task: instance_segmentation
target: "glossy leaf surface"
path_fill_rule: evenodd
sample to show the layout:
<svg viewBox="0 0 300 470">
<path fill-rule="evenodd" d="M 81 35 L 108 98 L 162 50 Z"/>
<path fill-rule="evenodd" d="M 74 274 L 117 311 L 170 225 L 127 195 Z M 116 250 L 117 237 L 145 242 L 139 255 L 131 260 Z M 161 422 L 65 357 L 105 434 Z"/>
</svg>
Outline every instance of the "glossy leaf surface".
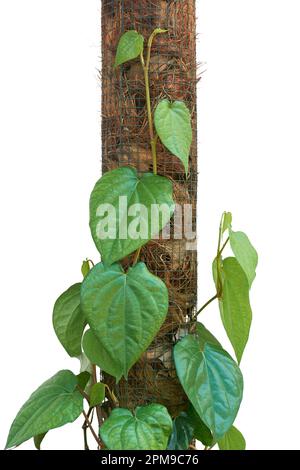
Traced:
<svg viewBox="0 0 300 470">
<path fill-rule="evenodd" d="M 198 414 L 200 418 L 212 433 L 215 440 L 217 440 L 225 434 L 231 426 L 237 414 L 242 399 L 243 389 L 243 380 L 242 375 L 235 361 L 221 348 L 207 342 L 202 348 L 196 336 L 188 335 L 181 340 L 175 345 L 174 352 L 175 363 L 178 377 L 190 401 Z"/>
<path fill-rule="evenodd" d="M 121 167 L 106 173 L 102 177 L 96 184 L 92 192 L 90 200 L 90 226 L 93 239 L 101 255 L 103 261 L 108 265 L 122 259 L 144 245 L 152 238 L 157 235 L 160 231 L 169 221 L 174 211 L 174 204 L 172 196 L 172 182 L 167 178 L 150 173 L 146 173 L 139 177 L 135 169 L 127 167 Z"/>
<path fill-rule="evenodd" d="M 76 420 L 83 410 L 83 399 L 77 388 L 77 377 L 71 372 L 67 370 L 62 370 L 45 382 L 33 393 L 20 410 L 12 424 L 6 444 L 6 448 L 17 446 L 31 438 L 45 433 L 49 430 L 63 426 Z"/>
<path fill-rule="evenodd" d="M 172 431 L 172 420 L 166 408 L 159 404 L 152 404 L 145 406 L 136 408 L 134 415 L 129 410 L 122 408 L 114 409 L 109 417 L 100 428 L 100 433 L 101 437 L 108 449 L 113 450 L 164 450 L 167 446 L 169 437 Z"/>
<path fill-rule="evenodd" d="M 125 273 L 119 263 L 108 267 L 101 263 L 95 266 L 83 282 L 81 292 L 81 305 L 88 322 L 99 343 L 107 353 L 117 370 L 105 370 L 114 376 L 119 380 L 123 374 L 127 378 L 128 371 L 150 344 L 165 319 L 168 309 L 168 291 L 163 281 L 149 272 L 145 264 L 140 262 Z M 89 358 L 88 350 L 84 350 Z M 107 360 L 103 367 L 107 366 Z"/>
</svg>

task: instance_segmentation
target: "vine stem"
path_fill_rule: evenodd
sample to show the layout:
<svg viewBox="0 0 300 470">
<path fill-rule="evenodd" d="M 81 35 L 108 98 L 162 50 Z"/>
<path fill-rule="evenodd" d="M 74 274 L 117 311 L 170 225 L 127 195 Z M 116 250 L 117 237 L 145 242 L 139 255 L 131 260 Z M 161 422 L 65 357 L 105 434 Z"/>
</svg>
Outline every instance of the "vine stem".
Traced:
<svg viewBox="0 0 300 470">
<path fill-rule="evenodd" d="M 221 250 L 222 234 L 222 230 L 224 217 L 224 213 L 223 212 L 221 219 L 219 229 L 218 244 L 216 261 L 217 269 L 217 293 L 219 297 L 221 297 L 222 291 L 221 272 Z"/>
<path fill-rule="evenodd" d="M 221 255 L 226 246 L 229 241 L 229 237 L 228 237 L 222 247 L 219 252 L 219 255 Z"/>
<path fill-rule="evenodd" d="M 88 426 L 86 421 L 85 419 L 83 426 L 82 426 L 84 438 L 84 450 L 89 450 L 89 448 L 87 436 L 87 432 Z M 89 410 L 87 414 L 88 419 L 89 418 L 93 410 L 93 408 L 89 408 Z"/>
<path fill-rule="evenodd" d="M 85 418 L 85 422 L 88 427 L 90 430 L 99 447 L 101 448 L 102 447 L 102 443 L 98 436 L 97 435 L 90 421 L 88 416 L 85 412 L 84 409 L 82 412 Z"/>
<path fill-rule="evenodd" d="M 156 176 L 157 172 L 157 140 L 158 136 L 154 132 L 152 113 L 151 104 L 150 87 L 149 80 L 149 71 L 151 55 L 151 51 L 153 40 L 157 34 L 168 32 L 165 30 L 158 28 L 153 31 L 149 38 L 147 48 L 146 63 L 143 56 L 143 52 L 141 52 L 140 57 L 141 64 L 144 72 L 145 89 L 146 99 L 146 103 L 149 129 L 150 143 L 153 162 L 153 172 Z"/>
<path fill-rule="evenodd" d="M 89 450 L 89 447 L 87 437 L 87 426 L 85 426 L 83 427 L 84 443 L 84 450 Z"/>
<path fill-rule="evenodd" d="M 137 263 L 140 255 L 141 250 L 141 246 L 135 253 L 133 261 L 133 265 L 134 267 Z"/>
<path fill-rule="evenodd" d="M 221 247 L 223 231 L 223 223 L 225 215 L 225 211 L 222 215 L 220 223 L 219 230 L 218 244 L 216 260 L 217 270 L 217 292 L 219 299 L 222 295 L 222 290 L 221 269 L 221 257 L 222 253 L 226 246 L 229 240 L 229 236 L 226 240 L 222 247 Z"/>
<path fill-rule="evenodd" d="M 219 227 L 218 245 L 217 254 L 218 255 L 220 254 L 220 250 L 222 238 L 222 231 L 224 216 L 225 213 L 223 213 L 221 219 Z"/>
<path fill-rule="evenodd" d="M 145 65 L 144 59 L 141 52 L 141 61 L 144 73 L 145 89 L 146 97 L 146 101 L 148 120 L 149 131 L 151 151 L 152 155 L 153 163 L 153 173 L 157 175 L 157 157 L 156 144 L 157 140 L 155 138 L 153 124 L 151 105 L 150 89 L 149 78 L 149 65 L 148 58 Z M 148 57 L 150 48 L 148 43 Z"/>
<path fill-rule="evenodd" d="M 197 317 L 210 303 L 211 303 L 215 300 L 218 299 L 218 294 L 216 293 L 213 297 L 208 300 L 199 310 L 196 314 Z"/>
<path fill-rule="evenodd" d="M 112 401 L 114 406 L 117 408 L 119 407 L 119 403 L 117 398 L 113 392 L 112 389 L 111 391 L 109 387 L 106 383 L 106 388 L 108 392 L 109 396 Z"/>
<path fill-rule="evenodd" d="M 197 317 L 207 306 L 215 300 L 221 297 L 221 288 L 218 284 L 218 286 L 217 293 L 204 304 L 197 312 L 194 316 L 193 318 Z M 221 255 L 222 253 L 229 241 L 229 236 L 226 240 L 222 246 L 221 248 L 221 231 L 220 229 L 219 233 L 218 249 L 217 256 L 217 265 L 218 267 L 221 259 Z M 218 272 L 218 283 L 219 285 L 219 278 L 220 280 L 219 273 L 219 269 Z M 222 219 L 221 222 L 220 228 L 221 228 L 222 224 Z"/>
<path fill-rule="evenodd" d="M 89 401 L 89 397 L 77 384 L 77 388 L 80 393 L 87 401 L 89 404 L 90 399 Z"/>
<path fill-rule="evenodd" d="M 99 405 L 98 405 L 94 408 L 96 408 L 96 411 L 99 428 L 102 424 L 103 421 L 101 413 L 101 409 Z M 97 382 L 97 370 L 95 365 L 92 365 L 92 373 L 93 383 L 96 384 Z"/>
</svg>

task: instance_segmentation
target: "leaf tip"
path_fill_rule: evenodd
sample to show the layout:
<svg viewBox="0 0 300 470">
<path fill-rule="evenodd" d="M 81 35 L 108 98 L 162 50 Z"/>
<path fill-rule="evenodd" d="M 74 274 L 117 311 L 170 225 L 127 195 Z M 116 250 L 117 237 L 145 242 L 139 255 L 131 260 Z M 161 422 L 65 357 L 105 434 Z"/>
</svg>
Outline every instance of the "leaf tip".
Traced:
<svg viewBox="0 0 300 470">
<path fill-rule="evenodd" d="M 12 448 L 16 446 L 16 445 L 13 441 L 10 436 L 10 433 L 9 435 L 6 442 L 4 449 L 5 450 L 11 449 Z"/>
</svg>

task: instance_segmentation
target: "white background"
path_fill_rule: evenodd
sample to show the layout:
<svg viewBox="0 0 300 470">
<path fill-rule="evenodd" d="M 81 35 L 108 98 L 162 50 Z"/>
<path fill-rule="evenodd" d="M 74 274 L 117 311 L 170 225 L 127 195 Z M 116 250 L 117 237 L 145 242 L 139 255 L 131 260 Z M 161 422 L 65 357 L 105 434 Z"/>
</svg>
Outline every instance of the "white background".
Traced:
<svg viewBox="0 0 300 470">
<path fill-rule="evenodd" d="M 215 251 L 219 218 L 223 210 L 232 210 L 234 217 L 234 228 L 247 232 L 260 255 L 256 282 L 252 290 L 253 322 L 251 337 L 242 362 L 245 384 L 244 400 L 236 423 L 245 435 L 249 449 L 299 449 L 299 344 L 300 316 L 298 300 L 299 284 L 299 173 L 300 141 L 299 137 L 300 83 L 299 47 L 299 0 L 200 0 L 198 5 L 199 59 L 208 63 L 199 88 L 199 226 L 200 280 L 199 305 L 214 292 L 209 268 Z M 10 424 L 19 408 L 37 386 L 60 369 L 69 368 L 77 372 L 77 360 L 68 358 L 56 339 L 51 323 L 52 307 L 57 296 L 71 284 L 81 279 L 80 266 L 84 257 L 98 258 L 90 236 L 88 224 L 88 201 L 90 192 L 100 173 L 100 89 L 98 80 L 100 25 L 100 0 L 0 0 L 0 99 L 1 283 L 1 416 L 0 445 L 4 446 Z M 82 449 L 82 437 L 79 422 L 49 433 L 43 446 L 48 449 Z M 230 352 L 230 347 L 222 329 L 216 305 L 212 305 L 201 318 L 216 334 Z M 22 449 L 34 448 L 29 441 Z"/>
</svg>

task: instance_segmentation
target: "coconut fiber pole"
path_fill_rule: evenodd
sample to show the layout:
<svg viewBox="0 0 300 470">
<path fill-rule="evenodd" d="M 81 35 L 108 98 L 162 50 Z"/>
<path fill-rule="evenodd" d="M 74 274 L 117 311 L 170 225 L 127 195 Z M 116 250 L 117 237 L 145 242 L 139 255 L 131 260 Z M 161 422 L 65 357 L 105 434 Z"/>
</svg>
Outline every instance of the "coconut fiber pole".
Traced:
<svg viewBox="0 0 300 470">
<path fill-rule="evenodd" d="M 197 166 L 196 129 L 196 65 L 195 0 L 102 0 L 102 165 L 103 173 L 122 166 L 132 166 L 140 173 L 154 171 L 149 138 L 149 125 L 143 69 L 139 59 L 132 60 L 115 69 L 114 65 L 118 42 L 123 33 L 132 29 L 143 35 L 146 42 L 155 28 L 167 29 L 166 33 L 157 35 L 153 41 L 149 69 L 149 81 L 152 113 L 163 98 L 172 102 L 179 100 L 185 103 L 192 115 L 193 141 L 191 146 L 187 175 L 181 161 L 157 140 L 157 174 L 169 178 L 173 185 L 173 200 L 182 207 L 186 204 L 191 214 L 188 223 L 190 229 L 195 230 L 196 220 Z M 141 249 L 140 260 L 144 262 L 151 273 L 161 278 L 167 286 L 169 294 L 169 308 L 166 320 L 149 348 L 129 372 L 128 380 L 122 379 L 117 385 L 114 378 L 105 374 L 105 380 L 113 391 L 122 407 L 133 409 L 137 406 L 153 402 L 164 404 L 173 416 L 186 407 L 187 399 L 177 378 L 172 357 L 172 347 L 182 333 L 191 328 L 191 320 L 196 308 L 197 278 L 197 264 L 195 246 L 188 243 L 185 235 L 179 237 L 174 235 L 174 219 L 171 220 L 170 239 L 153 239 Z M 125 269 L 132 263 L 132 256 L 122 261 Z"/>
</svg>

